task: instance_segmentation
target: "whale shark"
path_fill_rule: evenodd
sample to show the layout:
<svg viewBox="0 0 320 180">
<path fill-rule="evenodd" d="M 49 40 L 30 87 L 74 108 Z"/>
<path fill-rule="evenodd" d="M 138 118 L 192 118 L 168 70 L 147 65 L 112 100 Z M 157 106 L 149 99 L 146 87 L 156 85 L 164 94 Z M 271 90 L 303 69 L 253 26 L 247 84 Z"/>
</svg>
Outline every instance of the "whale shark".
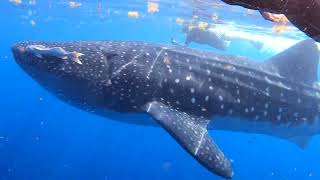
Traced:
<svg viewBox="0 0 320 180">
<path fill-rule="evenodd" d="M 231 161 L 227 158 L 223 151 L 209 134 L 208 130 L 217 130 L 264 134 L 288 140 L 303 148 L 312 136 L 319 133 L 319 122 L 317 117 L 320 106 L 320 91 L 317 75 L 317 69 L 319 58 L 319 52 L 315 43 L 311 40 L 305 40 L 278 54 L 264 61 L 258 61 L 238 56 L 219 54 L 183 47 L 135 41 L 121 41 L 111 40 L 107 41 L 36 42 L 17 42 L 12 48 L 15 60 L 24 71 L 43 87 L 60 99 L 69 104 L 83 110 L 121 122 L 162 127 L 187 152 L 202 165 L 213 173 L 224 178 L 232 178 L 234 173 Z M 131 118 L 135 116 L 142 118 Z"/>
</svg>

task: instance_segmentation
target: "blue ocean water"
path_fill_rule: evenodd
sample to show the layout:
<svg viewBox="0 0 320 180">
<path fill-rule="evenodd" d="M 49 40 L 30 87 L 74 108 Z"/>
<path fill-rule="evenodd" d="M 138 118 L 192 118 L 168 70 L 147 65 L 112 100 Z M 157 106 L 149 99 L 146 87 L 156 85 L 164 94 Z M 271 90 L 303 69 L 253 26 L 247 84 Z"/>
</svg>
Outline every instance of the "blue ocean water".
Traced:
<svg viewBox="0 0 320 180">
<path fill-rule="evenodd" d="M 187 19 L 192 18 L 191 1 L 165 1 L 159 2 L 159 13 L 147 13 L 147 0 L 101 0 L 100 11 L 98 7 L 99 0 L 78 1 L 82 6 L 71 8 L 68 1 L 38 0 L 34 4 L 29 1 L 13 1 L 1 0 L 0 5 L 0 81 L 0 180 L 7 180 L 89 180 L 93 179 L 104 180 L 183 179 L 187 180 L 202 179 L 223 179 L 212 174 L 194 160 L 161 128 L 141 126 L 116 122 L 79 110 L 60 101 L 41 87 L 19 68 L 13 59 L 10 48 L 14 42 L 29 40 L 48 40 L 52 41 L 71 40 L 138 40 L 150 42 L 156 42 L 168 44 L 173 36 L 180 41 L 185 40 L 180 27 L 176 22 L 176 18 Z M 215 131 L 210 131 L 212 135 L 228 157 L 232 159 L 235 172 L 234 180 L 283 180 L 320 179 L 320 150 L 320 139 L 316 135 L 304 150 L 287 141 L 263 135 Z M 279 43 L 263 39 L 267 46 L 260 51 L 242 42 L 233 43 L 227 52 L 218 51 L 207 46 L 192 44 L 191 47 L 244 56 L 257 60 L 263 60 L 288 47 L 294 42 L 306 38 L 294 29 L 279 35 L 272 33 L 272 24 L 265 22 L 256 14 L 245 20 L 238 15 L 245 13 L 244 9 L 233 7 L 221 7 L 221 9 L 207 10 L 219 12 L 219 17 L 238 29 L 232 30 L 237 32 L 241 30 L 254 34 L 268 36 L 275 41 L 279 38 Z M 138 17 L 127 17 L 130 11 L 140 12 Z"/>
</svg>

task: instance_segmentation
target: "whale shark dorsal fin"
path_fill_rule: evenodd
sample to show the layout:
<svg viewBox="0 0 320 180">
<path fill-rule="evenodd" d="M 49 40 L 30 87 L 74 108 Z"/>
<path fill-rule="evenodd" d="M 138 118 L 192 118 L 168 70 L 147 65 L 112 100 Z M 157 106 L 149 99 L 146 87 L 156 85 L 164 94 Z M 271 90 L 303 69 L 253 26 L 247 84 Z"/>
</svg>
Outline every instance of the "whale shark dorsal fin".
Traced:
<svg viewBox="0 0 320 180">
<path fill-rule="evenodd" d="M 174 139 L 190 154 L 200 163 L 204 166 L 209 170 L 214 173 L 225 178 L 232 178 L 233 172 L 230 161 L 225 157 L 223 153 L 220 149 L 211 138 L 207 130 L 208 120 L 192 117 L 187 114 L 183 112 L 178 111 L 158 102 L 152 102 L 145 105 L 142 109 L 153 117 Z"/>
<path fill-rule="evenodd" d="M 312 39 L 308 39 L 300 42 L 288 49 L 274 56 L 265 63 L 270 63 L 274 65 L 279 70 L 279 74 L 285 78 L 289 80 L 310 85 L 317 81 L 317 74 L 319 58 L 319 52 L 318 48 L 316 44 Z"/>
</svg>

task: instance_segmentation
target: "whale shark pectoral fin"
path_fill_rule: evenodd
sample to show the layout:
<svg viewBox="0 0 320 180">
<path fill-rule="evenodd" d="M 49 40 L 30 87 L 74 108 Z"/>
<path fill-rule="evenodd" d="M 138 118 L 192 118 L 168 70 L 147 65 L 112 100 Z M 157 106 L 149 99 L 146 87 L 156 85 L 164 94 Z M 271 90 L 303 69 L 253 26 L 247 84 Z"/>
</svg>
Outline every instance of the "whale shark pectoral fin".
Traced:
<svg viewBox="0 0 320 180">
<path fill-rule="evenodd" d="M 224 154 L 211 138 L 206 128 L 208 121 L 200 118 L 194 118 L 183 112 L 178 111 L 158 102 L 152 102 L 145 105 L 143 109 L 155 119 L 176 141 L 190 154 L 200 163 L 204 166 L 209 170 L 214 173 L 225 178 L 232 178 L 233 172 L 230 161 L 226 158 Z"/>
</svg>

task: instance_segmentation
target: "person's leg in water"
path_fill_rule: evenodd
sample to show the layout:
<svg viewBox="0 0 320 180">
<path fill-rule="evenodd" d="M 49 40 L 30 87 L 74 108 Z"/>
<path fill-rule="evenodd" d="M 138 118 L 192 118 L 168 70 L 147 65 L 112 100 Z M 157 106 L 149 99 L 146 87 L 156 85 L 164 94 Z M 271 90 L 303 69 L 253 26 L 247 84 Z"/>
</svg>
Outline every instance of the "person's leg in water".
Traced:
<svg viewBox="0 0 320 180">
<path fill-rule="evenodd" d="M 186 39 L 184 44 L 176 41 L 172 36 L 171 40 L 171 44 L 177 46 L 183 46 L 187 47 L 191 42 L 190 37 L 190 29 L 189 31 L 190 22 L 188 21 L 186 22 L 184 22 L 182 26 L 183 26 L 182 28 L 182 32 L 186 34 Z"/>
<path fill-rule="evenodd" d="M 184 46 L 189 46 L 190 44 L 193 40 L 191 37 L 191 33 L 193 33 L 189 31 L 186 36 L 185 43 L 184 41 Z"/>
<path fill-rule="evenodd" d="M 188 46 L 185 44 L 177 42 L 172 36 L 171 40 L 171 44 L 177 46 Z"/>
<path fill-rule="evenodd" d="M 320 0 L 221 0 L 224 2 L 231 5 L 238 5 L 249 9 L 258 10 L 264 12 L 269 12 L 279 14 L 284 14 L 290 21 L 294 25 L 302 31 L 307 35 L 320 43 L 320 37 L 319 39 L 320 31 Z"/>
</svg>

